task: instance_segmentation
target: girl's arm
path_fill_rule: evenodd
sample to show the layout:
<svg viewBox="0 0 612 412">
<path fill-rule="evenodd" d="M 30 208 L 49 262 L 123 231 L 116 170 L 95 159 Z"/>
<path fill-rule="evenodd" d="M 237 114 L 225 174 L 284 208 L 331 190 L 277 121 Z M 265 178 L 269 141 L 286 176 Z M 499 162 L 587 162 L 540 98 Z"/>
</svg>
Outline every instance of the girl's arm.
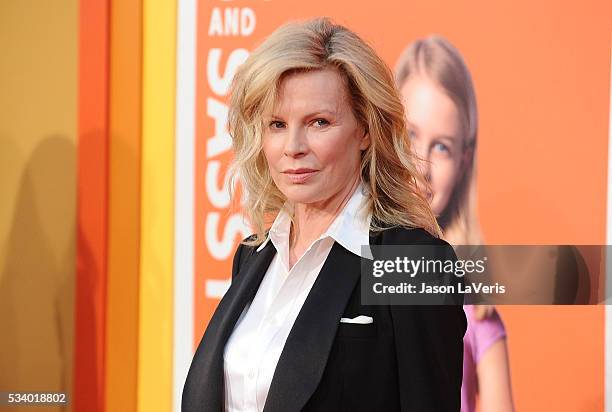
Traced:
<svg viewBox="0 0 612 412">
<path fill-rule="evenodd" d="M 479 403 L 481 412 L 514 412 L 514 408 L 512 396 L 507 345 L 506 338 L 497 341 L 490 346 L 482 356 L 477 365 L 477 370 L 479 390 Z"/>
</svg>

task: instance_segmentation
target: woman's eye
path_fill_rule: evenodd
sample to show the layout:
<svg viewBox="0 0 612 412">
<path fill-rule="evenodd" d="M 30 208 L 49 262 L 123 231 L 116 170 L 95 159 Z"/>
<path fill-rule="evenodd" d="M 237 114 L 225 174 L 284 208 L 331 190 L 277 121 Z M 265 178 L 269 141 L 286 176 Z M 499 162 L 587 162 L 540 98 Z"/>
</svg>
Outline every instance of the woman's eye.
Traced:
<svg viewBox="0 0 612 412">
<path fill-rule="evenodd" d="M 284 123 L 280 121 L 271 121 L 270 124 L 270 128 L 275 129 L 280 129 L 284 127 Z"/>
<path fill-rule="evenodd" d="M 315 119 L 313 122 L 314 125 L 320 128 L 329 125 L 329 123 L 327 120 L 323 119 Z"/>
</svg>

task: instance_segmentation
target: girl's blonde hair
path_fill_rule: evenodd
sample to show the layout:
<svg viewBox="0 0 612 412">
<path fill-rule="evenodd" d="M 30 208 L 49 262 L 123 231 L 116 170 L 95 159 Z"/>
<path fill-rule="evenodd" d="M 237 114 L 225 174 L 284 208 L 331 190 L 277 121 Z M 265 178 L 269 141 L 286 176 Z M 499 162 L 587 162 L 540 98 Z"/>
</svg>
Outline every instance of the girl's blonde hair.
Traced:
<svg viewBox="0 0 612 412">
<path fill-rule="evenodd" d="M 368 195 L 368 211 L 372 213 L 371 231 L 376 232 L 392 226 L 420 227 L 439 237 L 441 231 L 425 195 L 418 189 L 419 185 L 427 186 L 424 177 L 418 172 L 410 147 L 403 106 L 391 71 L 371 47 L 352 31 L 325 18 L 318 18 L 301 23 L 289 23 L 277 29 L 258 46 L 238 69 L 232 83 L 229 113 L 229 127 L 234 153 L 234 161 L 230 170 L 232 193 L 238 176 L 245 194 L 244 210 L 256 233 L 245 244 L 260 245 L 265 239 L 266 227 L 282 208 L 286 199 L 273 182 L 262 149 L 262 139 L 265 128 L 264 115 L 274 107 L 280 85 L 285 75 L 295 72 L 333 68 L 343 77 L 355 117 L 370 135 L 371 145 L 362 152 L 360 174 Z"/>
<path fill-rule="evenodd" d="M 442 37 L 435 35 L 413 42 L 403 53 L 397 63 L 395 73 L 396 83 L 400 89 L 410 76 L 421 75 L 433 80 L 454 103 L 460 114 L 463 127 L 463 150 L 470 150 L 469 164 L 454 190 L 448 204 L 439 217 L 439 222 L 444 233 L 444 238 L 452 244 L 478 244 L 482 243 L 482 237 L 476 211 L 476 159 L 475 155 L 478 129 L 478 118 L 476 98 L 471 75 L 460 53 L 449 41 Z"/>
</svg>

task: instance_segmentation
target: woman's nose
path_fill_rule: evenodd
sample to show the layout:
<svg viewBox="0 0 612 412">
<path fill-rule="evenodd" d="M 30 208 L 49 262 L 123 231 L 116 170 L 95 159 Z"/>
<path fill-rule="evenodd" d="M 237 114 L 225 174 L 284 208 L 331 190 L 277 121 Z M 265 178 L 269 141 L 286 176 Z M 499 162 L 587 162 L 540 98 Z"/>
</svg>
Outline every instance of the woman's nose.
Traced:
<svg viewBox="0 0 612 412">
<path fill-rule="evenodd" d="M 297 157 L 305 154 L 308 151 L 306 139 L 305 132 L 298 128 L 294 128 L 289 130 L 286 136 L 286 139 L 284 147 L 284 152 L 286 156 Z"/>
</svg>

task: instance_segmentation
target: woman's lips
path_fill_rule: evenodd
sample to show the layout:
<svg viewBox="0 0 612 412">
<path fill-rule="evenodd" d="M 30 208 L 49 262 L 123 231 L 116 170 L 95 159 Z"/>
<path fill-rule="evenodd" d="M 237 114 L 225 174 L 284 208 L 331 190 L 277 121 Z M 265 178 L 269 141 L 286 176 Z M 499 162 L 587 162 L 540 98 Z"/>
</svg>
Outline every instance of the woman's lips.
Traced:
<svg viewBox="0 0 612 412">
<path fill-rule="evenodd" d="M 304 183 L 318 172 L 317 170 L 307 169 L 300 169 L 296 170 L 289 170 L 282 173 L 288 178 L 291 183 L 298 184 Z"/>
</svg>

